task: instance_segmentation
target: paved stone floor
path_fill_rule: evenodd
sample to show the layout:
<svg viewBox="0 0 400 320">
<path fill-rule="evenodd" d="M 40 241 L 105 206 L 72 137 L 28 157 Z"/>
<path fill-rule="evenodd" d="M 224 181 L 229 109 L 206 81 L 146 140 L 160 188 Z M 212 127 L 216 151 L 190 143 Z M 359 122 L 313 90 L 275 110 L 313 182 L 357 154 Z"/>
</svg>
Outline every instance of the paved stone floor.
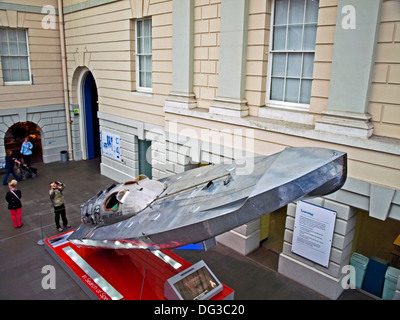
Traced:
<svg viewBox="0 0 400 320">
<path fill-rule="evenodd" d="M 56 180 L 62 181 L 67 185 L 64 194 L 68 219 L 73 228 L 77 227 L 80 222 L 80 205 L 100 190 L 115 182 L 101 175 L 99 168 L 99 159 L 85 161 L 56 162 L 49 164 L 38 163 L 34 165 L 38 170 L 38 177 L 20 182 L 18 186 L 22 193 L 22 200 L 23 204 L 22 213 L 23 227 L 19 229 L 14 229 L 4 196 L 8 190 L 7 186 L 0 186 L 3 195 L 0 199 L 1 212 L 0 217 L 0 299 L 4 300 L 9 299 L 17 300 L 21 299 L 36 300 L 83 300 L 88 298 L 80 288 L 49 254 L 44 247 L 37 244 L 41 237 L 48 238 L 58 233 L 55 226 L 53 213 L 48 194 L 49 182 Z M 192 264 L 203 259 L 222 282 L 235 290 L 235 299 L 242 300 L 324 300 L 323 296 L 277 273 L 273 267 L 277 260 L 277 255 L 271 255 L 267 248 L 262 247 L 246 257 L 222 245 L 217 245 L 206 252 L 190 251 L 174 251 Z M 41 283 L 43 278 L 42 269 L 44 265 L 53 265 L 56 270 L 56 290 L 43 290 Z M 354 290 L 346 290 L 339 299 L 346 300 L 362 300 L 370 298 Z"/>
</svg>

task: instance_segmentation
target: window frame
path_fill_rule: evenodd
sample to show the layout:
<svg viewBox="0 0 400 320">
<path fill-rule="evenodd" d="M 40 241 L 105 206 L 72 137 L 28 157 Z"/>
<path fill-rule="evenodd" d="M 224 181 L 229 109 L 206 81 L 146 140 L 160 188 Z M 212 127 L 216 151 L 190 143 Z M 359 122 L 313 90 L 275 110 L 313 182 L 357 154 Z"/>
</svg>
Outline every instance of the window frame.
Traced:
<svg viewBox="0 0 400 320">
<path fill-rule="evenodd" d="M 18 55 L 17 57 L 25 57 L 27 58 L 28 68 L 28 76 L 29 80 L 20 81 L 22 80 L 14 81 L 6 81 L 4 78 L 4 73 L 2 63 L 1 61 L 4 55 L 0 55 L 0 68 L 1 66 L 3 85 L 9 86 L 12 85 L 28 85 L 32 84 L 32 74 L 31 69 L 30 58 L 28 30 L 27 28 L 18 28 L 4 27 L 0 27 L 3 29 L 9 29 L 24 30 L 26 46 L 26 52 L 27 50 L 26 56 L 22 56 Z M 8 35 L 8 31 L 7 34 L 7 44 L 9 45 Z M 11 57 L 11 55 L 8 56 Z"/>
<path fill-rule="evenodd" d="M 153 91 L 153 70 L 152 51 L 152 44 L 151 46 L 151 53 L 148 54 L 144 53 L 146 54 L 139 53 L 139 28 L 138 24 L 142 22 L 143 21 L 149 20 L 150 21 L 151 41 L 151 45 L 152 43 L 152 38 L 153 40 L 152 31 L 152 18 L 145 18 L 141 19 L 137 19 L 135 22 L 135 54 L 136 76 L 136 91 L 139 92 L 148 93 L 152 93 Z M 151 87 L 145 87 L 140 85 L 141 81 L 140 72 L 140 61 L 139 61 L 141 56 L 150 56 L 151 58 Z"/>
<path fill-rule="evenodd" d="M 274 33 L 275 11 L 276 0 L 273 0 L 271 6 L 270 33 L 269 41 L 268 56 L 267 77 L 266 100 L 266 105 L 271 106 L 282 107 L 289 110 L 295 110 L 308 111 L 310 107 L 310 103 L 292 102 L 276 100 L 271 100 L 272 70 L 273 64 L 274 54 L 281 53 L 286 53 L 286 67 L 284 79 L 286 79 L 287 75 L 288 53 L 298 53 L 302 54 L 302 58 L 304 53 L 314 53 L 313 66 L 315 63 L 315 50 L 307 50 L 303 49 L 299 50 L 295 49 L 277 50 L 273 50 Z M 303 60 L 299 79 L 307 78 L 302 76 L 302 72 L 304 64 Z M 299 98 L 301 93 L 301 81 L 299 85 Z M 311 80 L 311 89 L 314 78 L 308 79 L 306 80 Z M 284 88 L 283 94 L 285 95 L 286 91 L 285 92 L 286 86 Z M 286 42 L 288 37 L 288 31 L 286 34 Z M 303 33 L 305 24 L 302 23 L 303 29 Z M 290 6 L 291 0 L 288 0 Z M 312 96 L 310 92 L 310 101 Z M 317 30 L 318 28 L 318 21 L 317 23 Z M 316 39 L 315 44 L 316 46 Z"/>
</svg>

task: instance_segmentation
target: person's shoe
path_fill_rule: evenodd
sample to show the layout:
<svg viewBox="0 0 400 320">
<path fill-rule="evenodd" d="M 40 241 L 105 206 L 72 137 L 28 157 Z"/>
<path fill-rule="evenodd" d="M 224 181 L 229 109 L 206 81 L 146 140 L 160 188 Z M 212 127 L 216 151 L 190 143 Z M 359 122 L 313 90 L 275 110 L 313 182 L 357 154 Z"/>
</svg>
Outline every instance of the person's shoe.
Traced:
<svg viewBox="0 0 400 320">
<path fill-rule="evenodd" d="M 65 225 L 67 226 L 63 226 L 66 228 L 71 228 L 71 225 Z"/>
<path fill-rule="evenodd" d="M 20 228 L 24 225 L 23 224 L 22 222 L 20 226 L 17 227 Z"/>
<path fill-rule="evenodd" d="M 56 229 L 60 232 L 62 232 L 64 230 L 61 228 Z"/>
</svg>

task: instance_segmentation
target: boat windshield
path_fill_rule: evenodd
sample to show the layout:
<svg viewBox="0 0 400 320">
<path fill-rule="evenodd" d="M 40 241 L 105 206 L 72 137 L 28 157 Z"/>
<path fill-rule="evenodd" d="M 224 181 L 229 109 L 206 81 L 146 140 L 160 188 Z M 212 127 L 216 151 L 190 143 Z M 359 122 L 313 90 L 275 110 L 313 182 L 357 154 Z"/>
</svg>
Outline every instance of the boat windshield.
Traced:
<svg viewBox="0 0 400 320">
<path fill-rule="evenodd" d="M 114 211 L 118 210 L 119 204 L 119 202 L 117 198 L 118 193 L 116 192 L 112 194 L 111 194 L 105 202 L 104 205 L 105 210 L 110 210 Z"/>
</svg>

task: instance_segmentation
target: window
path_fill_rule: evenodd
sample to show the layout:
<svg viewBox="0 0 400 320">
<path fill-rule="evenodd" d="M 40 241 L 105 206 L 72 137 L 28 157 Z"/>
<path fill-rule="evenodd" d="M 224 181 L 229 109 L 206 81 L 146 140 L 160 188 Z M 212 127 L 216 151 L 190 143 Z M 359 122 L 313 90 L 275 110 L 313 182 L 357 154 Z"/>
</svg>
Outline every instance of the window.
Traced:
<svg viewBox="0 0 400 320">
<path fill-rule="evenodd" d="M 29 62 L 29 57 L 27 39 L 27 33 L 26 29 L 8 28 L 1 27 L 0 30 L 0 48 L 1 64 L 4 84 L 30 84 L 31 80 Z"/>
<path fill-rule="evenodd" d="M 152 86 L 152 24 L 151 19 L 146 19 L 144 20 L 137 20 L 136 23 L 136 77 L 137 87 L 138 91 L 144 91 L 151 92 Z"/>
<path fill-rule="evenodd" d="M 150 178 L 151 180 L 152 176 L 152 172 L 151 155 L 151 141 L 149 141 L 138 139 L 139 164 L 139 174 L 143 174 Z"/>
<path fill-rule="evenodd" d="M 301 107 L 301 105 L 308 107 L 310 102 L 316 37 L 318 14 L 319 0 L 275 0 L 273 21 L 272 28 L 272 37 L 270 54 L 269 83 L 269 102 L 277 102 L 283 105 L 291 105 L 296 104 Z"/>
</svg>

